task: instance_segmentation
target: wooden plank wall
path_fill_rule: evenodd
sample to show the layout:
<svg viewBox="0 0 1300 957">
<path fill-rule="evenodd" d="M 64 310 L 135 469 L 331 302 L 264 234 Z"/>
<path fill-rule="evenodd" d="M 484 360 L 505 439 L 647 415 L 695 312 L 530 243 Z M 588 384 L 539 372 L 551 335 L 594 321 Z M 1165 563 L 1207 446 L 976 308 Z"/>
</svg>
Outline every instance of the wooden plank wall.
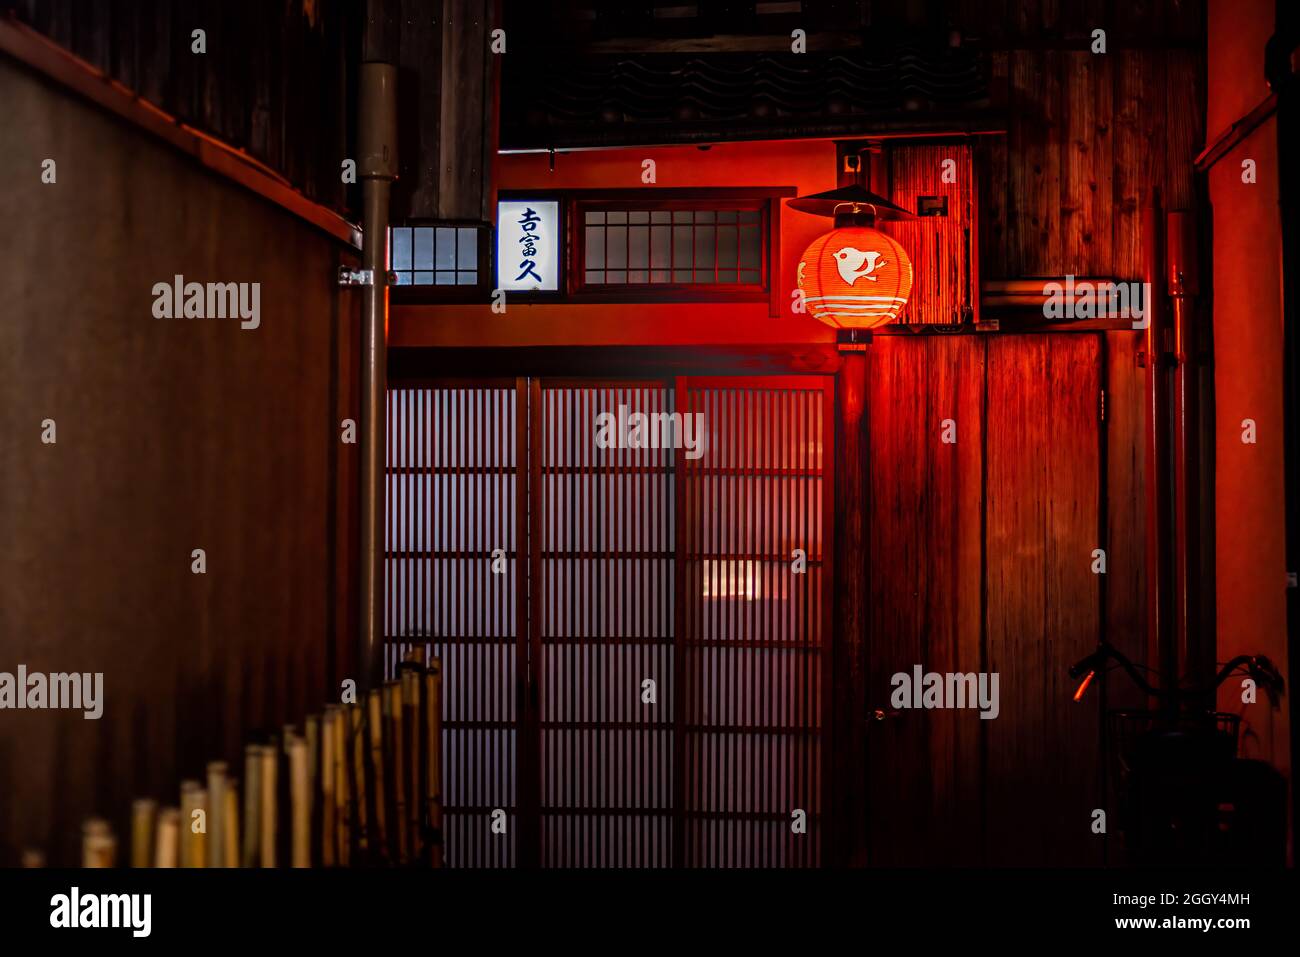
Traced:
<svg viewBox="0 0 1300 957">
<path fill-rule="evenodd" d="M 1156 192 L 1167 209 L 1191 209 L 1198 198 L 1192 160 L 1204 143 L 1204 56 L 1186 49 L 1115 50 L 1105 56 L 1083 51 L 1050 49 L 998 51 L 991 58 L 994 85 L 1006 82 L 1008 125 L 1007 136 L 980 137 L 976 143 L 980 212 L 980 263 L 982 279 L 1077 275 L 1137 279 L 1140 274 L 1140 209 Z"/>
<path fill-rule="evenodd" d="M 985 650 L 988 671 L 1000 674 L 1001 709 L 998 719 L 983 722 L 987 806 L 986 864 L 1082 865 L 1100 862 L 1103 839 L 1091 832 L 1091 809 L 1106 806 L 1099 775 L 1097 698 L 1082 704 L 1073 703 L 1069 666 L 1091 651 L 1101 633 L 1099 577 L 1091 571 L 1100 510 L 1099 337 L 1081 335 L 991 339 L 988 346 L 985 550 L 986 575 Z"/>
<path fill-rule="evenodd" d="M 342 183 L 341 164 L 354 140 L 352 102 L 363 24 L 362 3 L 324 3 L 316 0 L 161 0 L 0 0 L 0 15 L 12 15 L 181 120 L 244 150 L 282 175 L 311 199 L 345 214 L 355 212 L 360 193 Z M 206 34 L 206 54 L 191 53 L 191 31 L 202 28 Z"/>
<path fill-rule="evenodd" d="M 430 16 L 428 0 L 399 0 L 401 9 L 399 97 L 402 101 L 402 147 L 399 153 L 401 174 L 394 190 L 392 213 L 394 221 L 490 222 L 494 214 L 492 173 L 497 141 L 495 95 L 500 57 L 490 52 L 490 33 L 495 23 L 492 3 L 481 0 L 439 0 Z"/>
<path fill-rule="evenodd" d="M 909 250 L 915 276 L 911 300 L 898 322 L 912 324 L 958 324 L 967 319 L 972 306 L 970 284 L 973 171 L 971 146 L 954 143 L 941 145 L 909 144 L 889 148 L 889 196 L 895 203 L 915 212 L 919 196 L 948 197 L 948 215 L 885 223 L 883 228 Z M 952 182 L 943 181 L 950 168 Z"/>
<path fill-rule="evenodd" d="M 871 628 L 867 672 L 867 708 L 889 710 L 890 676 L 920 663 L 927 671 L 981 671 L 983 659 L 981 613 L 982 567 L 981 531 L 985 339 L 969 336 L 878 337 L 869 352 L 870 511 Z M 980 719 L 968 711 L 907 712 L 868 726 L 868 861 L 873 866 L 978 864 L 982 853 Z M 940 443 L 940 429 L 945 418 L 956 420 L 958 442 L 954 446 Z"/>
<path fill-rule="evenodd" d="M 987 721 L 971 710 L 902 711 L 869 725 L 869 862 L 874 866 L 1102 863 L 1105 843 L 1089 831 L 1091 808 L 1108 806 L 1097 750 L 1100 700 L 1074 704 L 1068 666 L 1091 651 L 1103 629 L 1102 577 L 1092 573 L 1092 553 L 1102 535 L 1104 444 L 1097 400 L 1105 368 L 1101 334 L 880 337 L 870 350 L 870 408 L 889 412 L 870 416 L 872 620 L 868 673 L 868 707 L 890 711 L 891 676 L 920 664 L 926 672 L 999 672 L 1000 715 Z M 945 418 L 956 426 L 955 444 L 940 441 Z"/>
</svg>

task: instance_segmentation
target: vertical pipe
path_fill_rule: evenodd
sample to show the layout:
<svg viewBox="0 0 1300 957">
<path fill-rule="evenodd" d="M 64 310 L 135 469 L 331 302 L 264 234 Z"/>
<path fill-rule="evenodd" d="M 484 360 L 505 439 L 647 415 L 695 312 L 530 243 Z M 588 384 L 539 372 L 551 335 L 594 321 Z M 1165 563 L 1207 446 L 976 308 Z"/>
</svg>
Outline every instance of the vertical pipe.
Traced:
<svg viewBox="0 0 1300 957">
<path fill-rule="evenodd" d="M 1202 583 L 1198 573 L 1202 534 L 1202 493 L 1198 463 L 1200 454 L 1199 401 L 1201 368 L 1198 332 L 1194 323 L 1194 298 L 1198 291 L 1193 214 L 1186 212 L 1170 212 L 1167 217 L 1166 240 L 1166 275 L 1170 304 L 1173 349 L 1170 367 L 1171 399 L 1172 530 L 1175 538 L 1172 566 L 1172 629 L 1177 658 L 1188 684 L 1206 686 L 1214 677 L 1213 631 L 1197 612 Z M 1213 707 L 1213 699 L 1204 702 L 1205 707 Z"/>
<path fill-rule="evenodd" d="M 383 674 L 383 551 L 386 366 L 388 231 L 389 200 L 392 181 L 397 177 L 396 68 L 391 63 L 363 62 L 360 73 L 358 170 L 363 186 L 363 236 L 362 269 L 369 272 L 372 281 L 363 287 L 361 370 L 362 381 L 360 614 L 359 683 L 363 691 L 379 687 Z"/>
<path fill-rule="evenodd" d="M 1146 460 L 1146 522 L 1148 661 L 1158 667 L 1161 687 L 1172 687 L 1178 679 L 1178 648 L 1172 628 L 1172 590 L 1171 559 L 1173 552 L 1170 524 L 1171 506 L 1168 379 L 1166 375 L 1170 357 L 1160 272 L 1159 196 L 1154 194 L 1141 209 L 1142 257 L 1142 276 L 1147 296 L 1145 319 L 1146 324 L 1142 358 L 1146 373 L 1144 404 L 1144 449 Z"/>
</svg>

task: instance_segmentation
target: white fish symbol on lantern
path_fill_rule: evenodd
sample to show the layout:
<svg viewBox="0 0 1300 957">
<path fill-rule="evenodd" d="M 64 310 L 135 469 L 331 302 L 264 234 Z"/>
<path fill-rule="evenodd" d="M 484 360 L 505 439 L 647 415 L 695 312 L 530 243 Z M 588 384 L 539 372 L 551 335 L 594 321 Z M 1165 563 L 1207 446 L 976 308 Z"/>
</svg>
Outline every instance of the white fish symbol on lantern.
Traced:
<svg viewBox="0 0 1300 957">
<path fill-rule="evenodd" d="M 840 276 L 848 285 L 853 285 L 859 277 L 875 282 L 878 278 L 872 273 L 888 264 L 877 251 L 864 251 L 845 246 L 834 254 Z"/>
</svg>

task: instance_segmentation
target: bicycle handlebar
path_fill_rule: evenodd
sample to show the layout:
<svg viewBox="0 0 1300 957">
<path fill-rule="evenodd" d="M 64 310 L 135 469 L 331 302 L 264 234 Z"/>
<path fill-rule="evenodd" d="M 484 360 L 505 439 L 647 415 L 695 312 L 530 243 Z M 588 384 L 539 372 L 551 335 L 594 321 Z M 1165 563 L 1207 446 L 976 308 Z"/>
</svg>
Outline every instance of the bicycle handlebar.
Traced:
<svg viewBox="0 0 1300 957">
<path fill-rule="evenodd" d="M 1160 689 L 1152 686 L 1124 654 L 1105 641 L 1101 641 L 1094 652 L 1079 661 L 1068 670 L 1072 678 L 1084 677 L 1074 700 L 1079 700 L 1094 675 L 1110 660 L 1115 661 L 1141 690 L 1155 698 L 1176 700 L 1199 697 L 1212 693 L 1240 667 L 1245 664 L 1248 674 L 1266 689 L 1271 698 L 1286 691 L 1284 679 L 1270 660 L 1263 655 L 1238 655 L 1220 669 L 1212 685 L 1208 687 L 1185 689 L 1180 688 Z"/>
</svg>

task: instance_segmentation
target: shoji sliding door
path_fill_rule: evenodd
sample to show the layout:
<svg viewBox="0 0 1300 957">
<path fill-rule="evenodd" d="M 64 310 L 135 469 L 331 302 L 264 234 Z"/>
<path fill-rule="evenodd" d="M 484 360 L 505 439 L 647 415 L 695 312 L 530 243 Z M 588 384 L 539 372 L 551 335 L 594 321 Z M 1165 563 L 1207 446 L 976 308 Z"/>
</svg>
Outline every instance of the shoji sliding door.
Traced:
<svg viewBox="0 0 1300 957">
<path fill-rule="evenodd" d="M 531 503 L 535 510 L 532 661 L 538 701 L 540 863 L 555 866 L 664 866 L 672 863 L 674 674 L 674 449 L 600 448 L 598 424 L 605 413 L 614 421 L 671 411 L 672 391 L 663 383 L 569 383 L 544 381 L 534 390 L 534 478 Z"/>
<path fill-rule="evenodd" d="M 831 380 L 814 377 L 683 380 L 677 386 L 678 405 L 688 414 L 703 416 L 709 442 L 704 456 L 681 460 L 678 641 L 680 698 L 676 726 L 679 749 L 676 807 L 680 808 L 677 861 L 700 866 L 816 866 L 822 859 L 825 754 L 823 740 L 829 695 L 831 458 L 833 427 Z"/>
<path fill-rule="evenodd" d="M 457 866 L 529 864 L 548 866 L 811 866 L 822 861 L 824 741 L 829 639 L 830 380 L 820 377 L 614 381 L 537 379 L 463 386 L 393 389 L 390 400 L 389 665 L 411 645 L 426 645 L 444 661 L 446 859 Z M 678 431 L 656 430 L 651 448 L 633 435 L 637 415 Z M 491 814 L 505 810 L 506 833 L 492 833 Z M 678 447 L 684 437 L 701 440 L 696 449 Z"/>
<path fill-rule="evenodd" d="M 520 715 L 517 688 L 525 660 L 516 600 L 522 582 L 517 573 L 520 539 L 518 518 L 520 393 L 513 381 L 389 389 L 388 401 L 386 615 L 386 674 L 394 678 L 398 663 L 412 647 L 439 658 L 442 666 L 444 845 L 445 862 L 452 867 L 514 866 L 518 853 Z M 491 815 L 498 810 L 505 812 L 505 831 L 493 832 Z"/>
</svg>

